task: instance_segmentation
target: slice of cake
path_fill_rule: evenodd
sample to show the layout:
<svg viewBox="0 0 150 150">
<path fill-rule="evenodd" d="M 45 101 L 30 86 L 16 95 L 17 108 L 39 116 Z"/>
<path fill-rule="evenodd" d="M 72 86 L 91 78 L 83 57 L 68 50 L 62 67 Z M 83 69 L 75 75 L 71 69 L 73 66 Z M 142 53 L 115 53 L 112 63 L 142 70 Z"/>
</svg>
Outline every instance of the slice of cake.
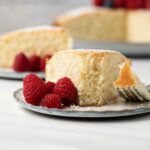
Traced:
<svg viewBox="0 0 150 150">
<path fill-rule="evenodd" d="M 128 96 L 127 95 L 132 98 L 129 98 L 129 100 L 139 101 L 150 100 L 150 94 L 149 92 L 144 85 L 140 80 L 136 74 L 131 70 L 131 62 L 128 60 L 120 66 L 120 72 L 118 78 L 114 83 L 115 87 L 119 89 L 119 90 L 123 92 L 124 98 Z"/>
<path fill-rule="evenodd" d="M 55 53 L 53 57 L 49 60 L 46 66 L 46 81 L 51 81 L 55 82 L 59 79 L 65 77 L 67 77 L 71 79 L 75 85 L 78 91 L 79 101 L 79 105 L 82 106 L 100 106 L 111 102 L 115 102 L 118 97 L 118 92 L 115 88 L 113 83 L 118 78 L 120 67 L 119 69 L 119 65 L 126 61 L 127 58 L 120 53 L 119 52 L 103 50 L 70 50 L 66 51 L 62 51 Z"/>
<path fill-rule="evenodd" d="M 69 12 L 57 18 L 54 24 L 54 25 L 61 26 L 67 28 L 71 32 L 72 36 L 76 38 L 76 39 L 91 40 L 110 41 L 124 41 L 126 38 L 126 11 L 122 9 L 99 8 L 96 7 L 88 7 L 84 8 L 80 8 Z"/>
<path fill-rule="evenodd" d="M 41 27 L 28 28 L 24 29 L 15 31 L 7 34 L 0 37 L 0 57 L 1 55 L 0 63 L 0 67 L 5 67 L 9 68 L 12 67 L 14 59 L 17 54 L 21 52 L 28 56 L 28 57 L 34 54 L 35 54 L 42 57 L 46 55 L 47 54 L 53 54 L 58 51 L 67 49 L 72 47 L 72 38 L 71 38 L 69 33 L 67 29 L 57 27 L 47 26 L 43 26 Z"/>
</svg>

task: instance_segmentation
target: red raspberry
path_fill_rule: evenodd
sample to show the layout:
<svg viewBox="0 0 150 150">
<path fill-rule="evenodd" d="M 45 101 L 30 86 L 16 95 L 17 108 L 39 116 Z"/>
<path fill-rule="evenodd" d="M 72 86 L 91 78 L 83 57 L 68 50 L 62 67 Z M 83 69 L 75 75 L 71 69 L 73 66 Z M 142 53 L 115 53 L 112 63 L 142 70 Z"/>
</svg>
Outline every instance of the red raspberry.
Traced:
<svg viewBox="0 0 150 150">
<path fill-rule="evenodd" d="M 150 9 L 150 0 L 145 0 L 144 7 Z"/>
<path fill-rule="evenodd" d="M 39 105 L 41 100 L 47 93 L 47 87 L 43 80 L 42 80 L 37 76 L 35 74 L 32 74 L 28 75 L 24 78 L 23 83 L 23 92 L 25 99 L 27 102 L 28 103 L 32 104 L 33 105 Z"/>
<path fill-rule="evenodd" d="M 14 60 L 13 67 L 14 71 L 19 72 L 31 71 L 30 70 L 30 64 L 29 59 L 24 55 L 26 54 L 20 53 L 17 55 L 16 55 Z"/>
<path fill-rule="evenodd" d="M 42 99 L 40 104 L 42 107 L 53 108 L 61 108 L 61 100 L 59 95 L 55 94 L 49 94 L 47 95 Z"/>
<path fill-rule="evenodd" d="M 47 54 L 46 56 L 41 59 L 41 62 L 40 67 L 41 71 L 43 71 L 44 73 L 45 69 L 46 63 L 52 56 L 53 55 Z"/>
<path fill-rule="evenodd" d="M 144 2 L 143 0 L 126 0 L 125 2 L 125 6 L 129 9 L 134 9 L 143 8 Z"/>
<path fill-rule="evenodd" d="M 65 77 L 60 79 L 59 79 L 56 84 L 53 90 L 53 93 L 58 94 L 61 98 L 63 104 L 66 105 L 75 104 L 77 101 L 77 90 L 74 85 L 73 83 L 69 78 Z"/>
<path fill-rule="evenodd" d="M 30 60 L 31 67 L 31 71 L 36 72 L 40 71 L 40 64 L 41 60 L 39 56 L 35 55 L 32 55 L 29 60 Z"/>
<path fill-rule="evenodd" d="M 52 92 L 55 85 L 55 83 L 50 81 L 49 80 L 46 84 L 48 93 L 51 93 Z"/>
<path fill-rule="evenodd" d="M 125 0 L 114 0 L 114 7 L 117 8 L 123 8 L 125 5 Z"/>
<path fill-rule="evenodd" d="M 103 0 L 93 0 L 93 4 L 96 6 L 102 6 L 103 4 Z"/>
</svg>

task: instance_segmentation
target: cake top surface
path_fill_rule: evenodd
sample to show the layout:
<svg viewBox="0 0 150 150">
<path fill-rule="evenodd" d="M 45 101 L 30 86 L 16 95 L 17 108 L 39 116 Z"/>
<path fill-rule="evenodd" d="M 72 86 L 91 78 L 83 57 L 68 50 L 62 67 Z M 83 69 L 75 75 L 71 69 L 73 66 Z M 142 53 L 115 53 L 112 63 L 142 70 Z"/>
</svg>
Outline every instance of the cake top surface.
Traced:
<svg viewBox="0 0 150 150">
<path fill-rule="evenodd" d="M 53 57 L 62 56 L 62 55 L 66 56 L 67 54 L 71 55 L 69 54 L 76 56 L 85 57 L 89 55 L 91 55 L 91 57 L 94 56 L 103 57 L 110 54 L 122 55 L 122 57 L 126 57 L 119 52 L 112 50 L 105 50 L 91 49 L 72 49 L 70 50 L 66 50 L 60 51 L 55 53 Z"/>
<path fill-rule="evenodd" d="M 89 6 L 85 6 L 83 7 L 75 8 L 75 9 L 68 11 L 67 12 L 62 14 L 63 15 L 58 16 L 58 19 L 56 19 L 56 22 L 61 20 L 73 17 L 78 17 L 82 15 L 88 14 L 103 13 L 101 14 L 106 13 L 113 13 L 117 11 L 118 12 L 124 12 L 122 13 L 129 12 L 144 14 L 147 14 L 148 16 L 150 15 L 150 11 L 146 9 L 129 10 L 128 10 L 121 8 L 115 9 L 107 7 L 101 7 Z"/>
<path fill-rule="evenodd" d="M 109 11 L 114 12 L 114 9 L 104 7 L 100 7 L 88 6 L 84 6 L 86 7 L 82 7 L 76 8 L 65 13 L 59 16 L 60 17 L 74 17 L 79 16 L 83 14 L 91 14 L 97 12 L 108 12 Z M 116 11 L 124 11 L 124 9 L 116 9 Z"/>
<path fill-rule="evenodd" d="M 75 58 L 77 56 L 82 57 L 88 57 L 86 56 L 94 57 L 98 57 L 100 58 L 105 57 L 105 56 L 114 54 L 125 58 L 126 60 L 126 57 L 119 52 L 112 50 L 106 50 L 90 49 L 72 49 L 68 50 L 65 50 L 56 52 L 53 56 L 52 58 L 55 57 L 55 58 L 64 56 L 66 57 L 67 55 L 69 60 L 69 55 L 74 55 Z M 47 63 L 48 65 L 51 61 L 52 60 L 54 59 L 50 59 Z"/>
<path fill-rule="evenodd" d="M 8 34 L 11 34 L 21 32 L 27 32 L 42 31 L 46 31 L 44 30 L 53 31 L 62 31 L 67 30 L 62 27 L 53 26 L 47 25 L 43 25 L 41 26 L 37 26 L 24 28 L 15 30 L 11 32 L 7 33 L 1 36 L 4 36 Z"/>
<path fill-rule="evenodd" d="M 58 52 L 59 53 L 120 53 L 120 52 L 113 50 L 109 50 L 95 49 L 71 49 L 69 50 L 65 51 L 67 50 Z"/>
<path fill-rule="evenodd" d="M 47 25 L 43 25 L 41 26 L 29 27 L 21 29 L 15 30 L 17 31 L 21 31 L 28 32 L 32 31 L 45 30 L 61 30 L 64 28 L 60 27 Z"/>
<path fill-rule="evenodd" d="M 99 8 L 90 6 L 86 6 L 88 7 L 82 7 L 71 10 L 65 13 L 64 16 L 78 16 L 82 14 L 83 13 L 91 13 L 97 11 L 95 10 L 99 10 Z"/>
</svg>

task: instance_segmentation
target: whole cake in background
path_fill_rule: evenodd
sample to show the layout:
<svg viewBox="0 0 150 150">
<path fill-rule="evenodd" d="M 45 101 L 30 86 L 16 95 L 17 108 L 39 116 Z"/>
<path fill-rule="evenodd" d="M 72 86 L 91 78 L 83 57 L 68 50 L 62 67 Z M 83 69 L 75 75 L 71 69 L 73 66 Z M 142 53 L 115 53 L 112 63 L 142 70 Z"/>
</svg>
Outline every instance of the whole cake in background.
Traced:
<svg viewBox="0 0 150 150">
<path fill-rule="evenodd" d="M 0 39 L 0 57 L 1 55 L 0 63 L 0 67 L 3 68 L 12 68 L 16 71 L 18 72 L 31 71 L 38 71 L 42 70 L 43 72 L 44 68 L 45 62 L 42 61 L 48 59 L 46 58 L 51 58 L 51 57 L 55 52 L 68 49 L 72 47 L 72 39 L 67 29 L 61 28 L 63 27 L 43 26 L 36 26 L 38 27 L 27 28 L 18 30 L 1 36 Z"/>
<path fill-rule="evenodd" d="M 58 26 L 62 26 L 68 29 L 69 29 L 73 36 L 77 39 L 87 40 L 100 41 L 120 41 L 125 42 L 146 43 L 150 43 L 150 0 L 93 0 L 93 5 L 95 6 L 85 7 L 81 8 L 70 11 L 60 16 L 54 21 L 54 25 Z"/>
</svg>

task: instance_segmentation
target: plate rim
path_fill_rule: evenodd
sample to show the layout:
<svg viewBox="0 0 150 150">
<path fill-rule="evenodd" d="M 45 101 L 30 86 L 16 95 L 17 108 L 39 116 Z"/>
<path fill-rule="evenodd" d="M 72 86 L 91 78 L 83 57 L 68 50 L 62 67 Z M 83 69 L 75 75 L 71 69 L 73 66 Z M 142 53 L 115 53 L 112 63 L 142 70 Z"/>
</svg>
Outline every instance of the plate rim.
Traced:
<svg viewBox="0 0 150 150">
<path fill-rule="evenodd" d="M 32 74 L 35 74 L 41 78 L 44 79 L 45 77 L 44 73 L 42 71 L 38 72 L 28 72 L 18 73 L 13 71 L 12 69 L 8 68 L 0 68 L 0 78 L 5 79 L 18 80 L 22 80 L 26 75 L 34 73 Z M 10 73 L 12 74 L 9 74 Z"/>
<path fill-rule="evenodd" d="M 68 110 L 52 108 L 50 109 L 45 107 L 37 106 L 36 106 L 29 104 L 22 100 L 17 97 L 17 93 L 18 95 L 20 91 L 21 93 L 23 90 L 24 89 L 20 88 L 14 92 L 13 95 L 18 104 L 19 104 L 26 109 L 34 112 L 37 113 L 53 116 L 63 117 L 72 118 L 109 118 L 120 117 L 124 117 L 138 115 L 143 114 L 150 113 L 150 107 L 144 107 L 132 109 L 116 110 L 117 111 L 113 110 L 107 111 L 109 110 L 101 111 L 96 111 L 90 110 L 82 111 L 72 110 Z"/>
</svg>

